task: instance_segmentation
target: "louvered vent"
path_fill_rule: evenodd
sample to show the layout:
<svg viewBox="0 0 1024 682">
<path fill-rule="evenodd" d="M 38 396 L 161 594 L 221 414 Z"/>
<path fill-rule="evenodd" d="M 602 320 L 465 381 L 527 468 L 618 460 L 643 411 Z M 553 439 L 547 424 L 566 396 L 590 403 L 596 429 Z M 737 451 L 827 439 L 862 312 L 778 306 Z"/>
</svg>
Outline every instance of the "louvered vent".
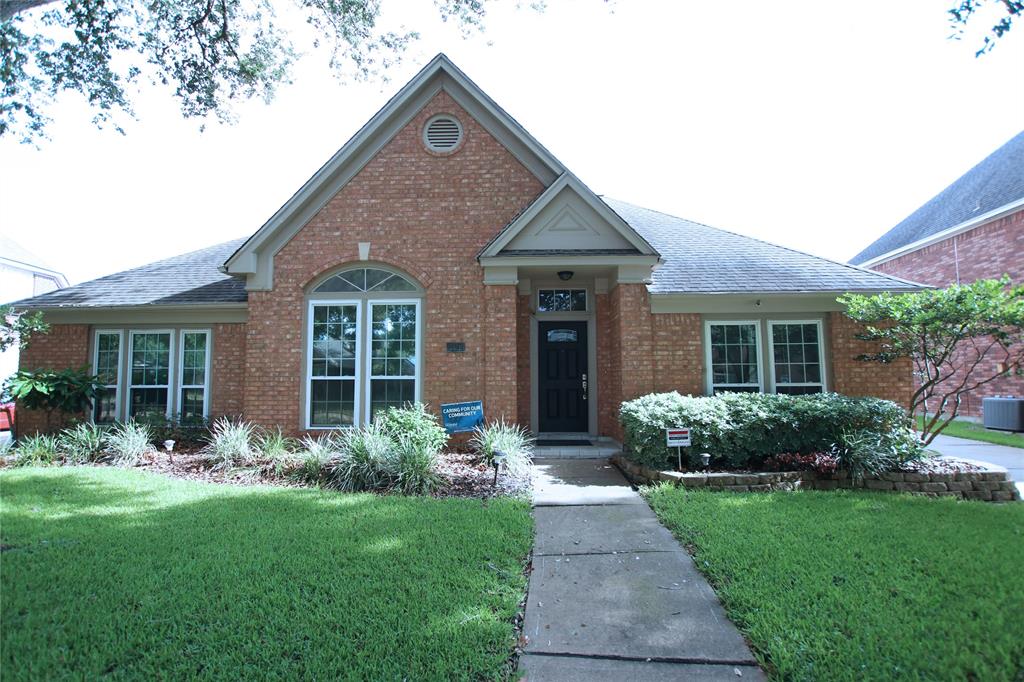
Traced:
<svg viewBox="0 0 1024 682">
<path fill-rule="evenodd" d="M 462 136 L 462 128 L 457 120 L 447 115 L 433 117 L 428 121 L 424 131 L 425 143 L 430 150 L 437 152 L 445 152 L 453 150 L 460 143 Z"/>
</svg>

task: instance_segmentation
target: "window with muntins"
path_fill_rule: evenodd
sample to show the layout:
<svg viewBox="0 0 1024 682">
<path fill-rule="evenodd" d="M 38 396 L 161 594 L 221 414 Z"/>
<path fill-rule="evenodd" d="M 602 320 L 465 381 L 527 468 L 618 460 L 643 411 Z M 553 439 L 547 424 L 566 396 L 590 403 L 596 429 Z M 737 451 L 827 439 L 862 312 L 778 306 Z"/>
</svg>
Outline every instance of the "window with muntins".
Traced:
<svg viewBox="0 0 1024 682">
<path fill-rule="evenodd" d="M 818 321 L 782 321 L 769 323 L 769 333 L 775 390 L 777 393 L 800 394 L 818 393 L 824 391 L 824 374 L 822 364 L 821 339 L 821 327 Z"/>
<path fill-rule="evenodd" d="M 116 421 L 119 416 L 119 396 L 122 332 L 118 331 L 97 331 L 95 335 L 93 373 L 97 375 L 103 386 L 99 388 L 93 403 L 93 420 L 97 423 L 110 423 Z"/>
<path fill-rule="evenodd" d="M 357 267 L 330 276 L 312 290 L 309 311 L 308 345 L 309 361 L 307 391 L 306 424 L 311 429 L 349 427 L 367 423 L 382 409 L 402 406 L 419 400 L 420 316 L 419 287 L 402 275 L 382 268 Z"/>
<path fill-rule="evenodd" d="M 207 416 L 207 392 L 209 349 L 209 333 L 204 330 L 181 330 L 181 362 L 178 410 L 181 421 L 199 420 Z"/>
<path fill-rule="evenodd" d="M 585 289 L 539 289 L 538 294 L 538 312 L 551 312 L 574 311 L 583 312 L 587 310 L 587 293 Z"/>
<path fill-rule="evenodd" d="M 761 388 L 759 365 L 759 334 L 757 322 L 710 322 L 707 326 L 707 337 L 712 393 L 725 392 L 759 392 Z"/>
<path fill-rule="evenodd" d="M 131 336 L 130 362 L 129 407 L 129 416 L 138 419 L 157 416 L 170 416 L 170 379 L 171 375 L 172 341 L 173 337 L 171 331 L 154 331 L 136 332 L 132 331 Z"/>
</svg>

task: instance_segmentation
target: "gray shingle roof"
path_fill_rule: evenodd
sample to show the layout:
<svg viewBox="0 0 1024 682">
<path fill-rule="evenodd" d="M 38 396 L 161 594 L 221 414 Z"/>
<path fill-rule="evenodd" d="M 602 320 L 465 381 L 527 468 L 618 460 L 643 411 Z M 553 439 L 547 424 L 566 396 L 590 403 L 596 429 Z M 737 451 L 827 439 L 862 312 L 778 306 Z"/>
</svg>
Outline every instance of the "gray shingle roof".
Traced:
<svg viewBox="0 0 1024 682">
<path fill-rule="evenodd" d="M 1024 132 L 1021 132 L 850 260 L 851 263 L 862 263 L 955 226 L 1024 198 Z"/>
<path fill-rule="evenodd" d="M 248 299 L 243 280 L 221 273 L 218 269 L 245 239 L 237 239 L 231 241 L 173 257 L 17 302 L 17 306 L 34 308 L 95 307 L 228 303 L 244 303 Z"/>
<path fill-rule="evenodd" d="M 650 289 L 651 293 L 688 293 L 777 292 L 782 293 L 902 290 L 917 289 L 919 285 L 901 279 L 823 258 L 604 197 L 606 203 L 661 253 L 664 262 L 654 273 Z"/>
</svg>

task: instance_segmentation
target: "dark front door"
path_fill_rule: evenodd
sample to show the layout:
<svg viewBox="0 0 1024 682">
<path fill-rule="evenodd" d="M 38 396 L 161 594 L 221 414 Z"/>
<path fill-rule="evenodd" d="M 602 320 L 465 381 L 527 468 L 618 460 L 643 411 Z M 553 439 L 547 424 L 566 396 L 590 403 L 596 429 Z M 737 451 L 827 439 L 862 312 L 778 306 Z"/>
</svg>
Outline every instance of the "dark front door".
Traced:
<svg viewBox="0 0 1024 682">
<path fill-rule="evenodd" d="M 540 322 L 538 326 L 539 338 L 538 350 L 539 354 L 539 431 L 544 432 L 584 432 L 588 431 L 587 322 Z"/>
</svg>

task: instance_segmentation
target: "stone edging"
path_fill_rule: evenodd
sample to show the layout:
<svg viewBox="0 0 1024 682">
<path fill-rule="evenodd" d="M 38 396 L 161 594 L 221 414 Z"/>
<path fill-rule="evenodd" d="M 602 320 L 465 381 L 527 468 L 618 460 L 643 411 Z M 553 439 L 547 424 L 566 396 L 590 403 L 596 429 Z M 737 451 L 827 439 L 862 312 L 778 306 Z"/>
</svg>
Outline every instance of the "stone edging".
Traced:
<svg viewBox="0 0 1024 682">
<path fill-rule="evenodd" d="M 867 476 L 860 480 L 851 479 L 845 471 L 822 475 L 811 471 L 783 472 L 687 473 L 654 470 L 628 460 L 619 453 L 610 460 L 634 483 L 646 484 L 663 481 L 687 488 L 700 488 L 716 491 L 748 492 L 787 491 L 799 489 L 829 490 L 842 489 L 863 489 L 893 492 L 907 492 L 933 496 L 947 496 L 976 500 L 1001 502 L 1019 500 L 1020 496 L 1013 481 L 1008 479 L 1008 473 L 1001 469 L 985 469 L 973 472 L 945 473 L 891 472 L 875 476 Z"/>
</svg>

